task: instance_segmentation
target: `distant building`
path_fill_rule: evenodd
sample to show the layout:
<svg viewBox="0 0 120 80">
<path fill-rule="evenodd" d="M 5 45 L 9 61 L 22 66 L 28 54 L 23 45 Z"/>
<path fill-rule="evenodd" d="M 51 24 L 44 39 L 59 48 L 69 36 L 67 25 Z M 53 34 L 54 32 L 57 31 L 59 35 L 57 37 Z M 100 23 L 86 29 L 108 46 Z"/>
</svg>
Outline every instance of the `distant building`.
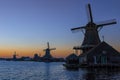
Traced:
<svg viewBox="0 0 120 80">
<path fill-rule="evenodd" d="M 79 57 L 75 54 L 74 53 L 70 54 L 70 55 L 66 57 L 66 64 L 79 64 Z"/>
<path fill-rule="evenodd" d="M 65 62 L 66 60 L 66 63 L 62 65 L 65 67 L 67 68 L 65 69 L 73 69 L 78 70 L 79 68 L 79 57 L 75 54 L 74 53 L 70 54 L 68 57 L 67 55 Z"/>
<path fill-rule="evenodd" d="M 27 57 L 24 56 L 19 59 L 22 61 L 31 61 L 33 59 L 31 58 L 27 56 Z"/>
<path fill-rule="evenodd" d="M 36 53 L 35 52 L 33 59 L 35 61 L 40 61 L 40 56 Z"/>
</svg>

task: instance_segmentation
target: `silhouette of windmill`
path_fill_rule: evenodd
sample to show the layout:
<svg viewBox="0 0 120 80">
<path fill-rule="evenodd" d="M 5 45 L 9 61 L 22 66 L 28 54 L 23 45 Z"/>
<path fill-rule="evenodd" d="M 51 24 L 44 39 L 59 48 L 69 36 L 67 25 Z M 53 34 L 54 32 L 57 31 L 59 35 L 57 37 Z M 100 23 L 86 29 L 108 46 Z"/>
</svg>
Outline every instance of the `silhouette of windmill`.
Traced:
<svg viewBox="0 0 120 80">
<path fill-rule="evenodd" d="M 84 39 L 81 46 L 79 47 L 75 47 L 73 48 L 80 49 L 84 52 L 82 53 L 84 53 L 88 51 L 95 46 L 101 42 L 101 40 L 100 40 L 98 32 L 105 26 L 112 25 L 112 24 L 116 24 L 116 20 L 115 19 L 109 20 L 99 23 L 94 23 L 92 15 L 91 7 L 89 3 L 87 7 L 88 9 L 88 20 L 89 20 L 87 24 L 87 25 L 81 27 L 73 28 L 72 27 L 71 31 L 75 31 L 82 30 L 84 34 Z"/>
<path fill-rule="evenodd" d="M 47 48 L 42 51 L 45 51 L 45 55 L 42 57 L 47 58 L 49 58 L 47 59 L 53 58 L 50 52 L 52 50 L 56 50 L 56 48 L 50 48 L 49 43 L 49 42 L 47 42 Z"/>
<path fill-rule="evenodd" d="M 16 54 L 16 50 L 13 55 L 13 60 L 16 60 L 18 55 Z"/>
</svg>

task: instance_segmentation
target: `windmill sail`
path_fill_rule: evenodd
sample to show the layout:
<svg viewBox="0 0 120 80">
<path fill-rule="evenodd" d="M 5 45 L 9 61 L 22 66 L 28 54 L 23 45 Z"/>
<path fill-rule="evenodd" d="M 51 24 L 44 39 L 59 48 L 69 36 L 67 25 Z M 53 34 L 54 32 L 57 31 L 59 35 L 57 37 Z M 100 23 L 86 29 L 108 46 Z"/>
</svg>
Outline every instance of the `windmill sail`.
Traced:
<svg viewBox="0 0 120 80">
<path fill-rule="evenodd" d="M 96 22 L 97 26 L 98 27 L 105 26 L 114 24 L 118 23 L 116 21 L 116 19 L 111 19 L 113 20 L 108 20 L 97 23 Z"/>
<path fill-rule="evenodd" d="M 93 20 L 91 8 L 90 4 L 88 4 L 88 18 L 90 21 L 89 22 L 93 23 Z"/>
</svg>

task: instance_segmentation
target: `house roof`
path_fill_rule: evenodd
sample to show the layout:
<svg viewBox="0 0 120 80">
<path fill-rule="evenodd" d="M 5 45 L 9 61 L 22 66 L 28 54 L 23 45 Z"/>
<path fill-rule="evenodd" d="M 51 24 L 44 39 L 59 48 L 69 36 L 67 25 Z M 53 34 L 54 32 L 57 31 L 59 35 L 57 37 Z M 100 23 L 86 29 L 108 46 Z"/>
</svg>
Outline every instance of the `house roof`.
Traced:
<svg viewBox="0 0 120 80">
<path fill-rule="evenodd" d="M 67 59 L 77 59 L 79 57 L 75 54 L 74 53 L 70 54 L 70 55 L 65 58 Z"/>
<path fill-rule="evenodd" d="M 119 55 L 120 57 L 120 53 L 111 46 L 105 42 L 104 41 L 102 42 L 101 43 L 97 45 L 93 48 L 87 52 L 80 55 L 81 56 L 85 56 L 90 55 L 94 53 L 100 53 L 101 51 L 105 52 L 106 51 L 113 54 L 113 55 L 117 55 L 118 56 Z"/>
</svg>

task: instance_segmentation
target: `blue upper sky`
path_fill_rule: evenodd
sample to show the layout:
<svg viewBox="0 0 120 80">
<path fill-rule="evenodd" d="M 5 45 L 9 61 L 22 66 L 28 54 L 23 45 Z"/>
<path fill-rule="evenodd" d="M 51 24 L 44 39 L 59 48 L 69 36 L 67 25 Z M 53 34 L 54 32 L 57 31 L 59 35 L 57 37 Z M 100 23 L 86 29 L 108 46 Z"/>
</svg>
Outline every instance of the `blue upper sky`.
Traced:
<svg viewBox="0 0 120 80">
<path fill-rule="evenodd" d="M 13 53 L 11 51 L 23 49 L 24 51 L 25 49 L 31 51 L 31 55 L 34 52 L 38 52 L 38 51 L 42 53 L 42 49 L 46 48 L 46 44 L 49 40 L 51 47 L 55 47 L 58 49 L 55 51 L 59 50 L 63 50 L 65 51 L 72 50 L 73 46 L 80 45 L 81 45 L 82 42 L 84 37 L 82 33 L 83 32 L 73 33 L 69 30 L 74 27 L 78 27 L 86 25 L 88 21 L 86 10 L 86 6 L 89 2 L 91 4 L 93 17 L 94 18 L 94 22 L 99 22 L 108 20 L 112 19 L 116 19 L 117 20 L 117 24 L 104 27 L 100 32 L 100 39 L 104 35 L 106 43 L 107 42 L 118 50 L 120 51 L 120 36 L 119 38 L 120 32 L 120 9 L 119 11 L 120 5 L 120 1 L 118 0 L 68 0 L 0 0 L 0 50 L 10 50 L 9 53 Z M 22 56 L 24 52 L 20 52 Z M 61 54 L 60 52 L 59 55 Z"/>
</svg>

